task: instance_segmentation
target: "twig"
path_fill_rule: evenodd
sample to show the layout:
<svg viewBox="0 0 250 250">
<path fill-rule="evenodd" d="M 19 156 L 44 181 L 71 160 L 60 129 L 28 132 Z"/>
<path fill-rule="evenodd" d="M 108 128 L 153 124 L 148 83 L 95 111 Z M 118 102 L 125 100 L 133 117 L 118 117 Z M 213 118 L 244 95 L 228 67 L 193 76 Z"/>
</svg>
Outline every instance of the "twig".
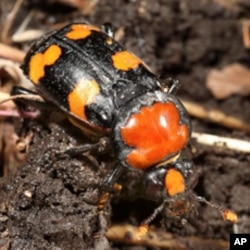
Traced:
<svg viewBox="0 0 250 250">
<path fill-rule="evenodd" d="M 0 69 L 6 71 L 8 75 L 15 83 L 20 84 L 21 84 L 21 86 L 28 88 L 29 88 L 33 85 L 30 82 L 24 75 L 18 64 L 13 62 L 13 61 L 5 59 L 1 59 L 0 57 Z M 1 45 L 0 47 L 1 49 Z"/>
<path fill-rule="evenodd" d="M 88 15 L 91 14 L 94 8 L 97 4 L 100 1 L 98 0 L 58 0 L 56 1 L 73 7 L 74 7 L 79 9 L 84 15 Z"/>
<path fill-rule="evenodd" d="M 19 62 L 19 63 L 23 61 L 25 54 L 23 51 L 8 45 L 6 45 L 2 43 L 0 43 L 0 57 L 8 59 L 12 61 Z"/>
<path fill-rule="evenodd" d="M 28 30 L 22 32 L 16 33 L 12 36 L 13 43 L 14 42 L 20 43 L 23 42 L 32 41 L 38 39 L 44 35 L 45 33 L 44 31 L 37 29 L 30 29 Z"/>
<path fill-rule="evenodd" d="M 3 28 L 1 35 L 1 39 L 4 43 L 8 43 L 9 40 L 8 35 L 9 37 L 9 32 L 11 28 L 14 21 L 15 17 L 21 6 L 23 2 L 23 0 L 16 0 L 15 4 L 13 8 L 9 14 L 8 13 L 7 19 Z"/>
<path fill-rule="evenodd" d="M 141 245 L 151 247 L 158 247 L 164 249 L 186 250 L 191 249 L 197 249 L 197 248 L 205 250 L 212 249 L 218 249 L 225 250 L 229 248 L 228 242 L 227 241 L 212 239 L 207 239 L 196 237 L 179 237 L 169 233 L 162 231 L 158 231 L 150 230 L 148 234 L 145 235 L 142 239 L 138 239 L 137 234 L 139 228 L 129 225 L 112 225 L 106 233 L 107 238 L 112 241 L 136 245 Z"/>
<path fill-rule="evenodd" d="M 237 11 L 239 8 L 238 3 L 239 5 L 238 1 L 239 2 L 238 0 L 213 0 L 213 1 L 222 6 L 225 8 L 229 8 L 228 9 Z"/>
<path fill-rule="evenodd" d="M 231 138 L 218 136 L 217 135 L 207 134 L 203 133 L 193 132 L 191 137 L 196 139 L 198 143 L 207 145 L 230 149 L 233 150 L 248 153 L 250 153 L 250 142 L 238 139 Z"/>
<path fill-rule="evenodd" d="M 36 11 L 35 10 L 31 10 L 14 34 L 13 33 L 12 40 L 14 42 L 19 42 L 17 43 L 23 42 L 35 40 L 39 38 L 44 35 L 45 32 L 41 30 L 36 29 L 32 29 L 26 30 L 27 27 L 30 22 L 36 13 Z"/>
<path fill-rule="evenodd" d="M 192 102 L 184 101 L 182 101 L 182 102 L 186 108 L 189 114 L 200 119 L 206 120 L 220 125 L 231 129 L 235 129 L 244 131 L 248 133 L 250 133 L 250 124 L 246 123 L 243 121 L 235 117 L 226 115 L 226 114 L 218 110 L 212 109 L 209 110 L 199 105 Z"/>
<path fill-rule="evenodd" d="M 243 43 L 245 47 L 245 48 L 249 49 L 250 47 L 250 20 L 246 19 L 244 19 L 241 21 L 242 29 L 242 35 Z"/>
</svg>

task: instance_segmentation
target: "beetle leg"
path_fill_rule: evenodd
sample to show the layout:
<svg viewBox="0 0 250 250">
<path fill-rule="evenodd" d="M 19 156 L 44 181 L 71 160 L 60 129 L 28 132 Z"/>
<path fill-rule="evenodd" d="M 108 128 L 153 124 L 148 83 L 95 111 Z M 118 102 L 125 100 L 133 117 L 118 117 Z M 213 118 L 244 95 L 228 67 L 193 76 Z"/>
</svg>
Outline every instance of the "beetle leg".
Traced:
<svg viewBox="0 0 250 250">
<path fill-rule="evenodd" d="M 106 178 L 102 184 L 102 193 L 99 199 L 98 206 L 98 210 L 100 214 L 102 214 L 107 203 L 109 201 L 111 192 L 116 191 L 120 191 L 122 187 L 121 185 L 120 185 L 116 182 L 119 178 L 123 172 L 125 167 L 123 165 L 119 164 L 116 165 L 116 166 L 109 176 Z"/>
<path fill-rule="evenodd" d="M 163 92 L 168 94 L 175 95 L 180 87 L 181 85 L 180 81 L 176 79 L 172 78 L 165 78 L 167 79 L 162 79 L 162 81 L 157 81 L 156 83 L 158 87 L 159 85 L 159 87 Z"/>
<path fill-rule="evenodd" d="M 175 95 L 180 87 L 181 85 L 180 81 L 176 79 L 170 78 L 168 80 L 170 83 L 170 85 L 168 89 L 168 94 L 170 94 Z"/>
<path fill-rule="evenodd" d="M 101 28 L 103 32 L 107 34 L 109 37 L 114 38 L 114 33 L 113 28 L 111 23 L 107 22 L 103 24 Z"/>
<path fill-rule="evenodd" d="M 116 190 L 120 190 L 122 186 L 116 183 L 119 178 L 122 174 L 125 168 L 124 166 L 118 163 L 115 167 L 113 171 L 111 173 L 104 181 L 102 184 L 102 189 L 104 192 L 108 192 Z"/>
<path fill-rule="evenodd" d="M 89 143 L 85 144 L 75 147 L 69 149 L 62 152 L 59 152 L 59 155 L 64 155 L 73 156 L 81 154 L 91 150 L 97 150 L 99 154 L 100 153 L 104 152 L 110 149 L 111 144 L 110 143 L 110 139 L 106 137 L 102 137 L 98 142 L 94 143 Z"/>
</svg>

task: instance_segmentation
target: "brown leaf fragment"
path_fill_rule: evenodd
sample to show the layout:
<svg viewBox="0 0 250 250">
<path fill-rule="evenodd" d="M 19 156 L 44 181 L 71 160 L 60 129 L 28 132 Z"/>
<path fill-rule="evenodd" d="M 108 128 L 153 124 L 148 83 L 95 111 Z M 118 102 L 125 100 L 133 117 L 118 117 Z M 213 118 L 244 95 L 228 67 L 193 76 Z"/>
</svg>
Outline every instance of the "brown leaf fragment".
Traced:
<svg viewBox="0 0 250 250">
<path fill-rule="evenodd" d="M 250 94 L 250 70 L 244 66 L 238 63 L 234 63 L 226 67 L 220 71 L 215 69 L 211 70 L 207 77 L 206 84 L 207 88 L 211 91 L 215 98 L 220 99 L 224 99 L 234 94 L 238 94 L 241 95 L 246 96 Z"/>
</svg>

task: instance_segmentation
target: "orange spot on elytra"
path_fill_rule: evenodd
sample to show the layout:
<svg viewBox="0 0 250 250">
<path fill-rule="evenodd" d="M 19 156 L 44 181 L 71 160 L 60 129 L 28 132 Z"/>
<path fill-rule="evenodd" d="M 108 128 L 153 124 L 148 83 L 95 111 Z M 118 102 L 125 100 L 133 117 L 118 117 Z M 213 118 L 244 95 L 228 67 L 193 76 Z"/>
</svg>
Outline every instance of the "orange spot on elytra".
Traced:
<svg viewBox="0 0 250 250">
<path fill-rule="evenodd" d="M 99 86 L 98 85 L 96 81 L 92 80 L 87 80 L 85 79 L 76 84 L 76 85 L 73 90 L 68 96 L 68 100 L 70 112 L 84 120 L 86 120 L 85 110 L 85 106 L 94 102 L 95 98 L 100 92 Z"/>
<path fill-rule="evenodd" d="M 174 169 L 169 169 L 165 177 L 165 186 L 168 193 L 168 195 L 172 196 L 178 194 L 178 193 L 182 193 L 184 192 L 186 187 L 185 184 L 185 180 L 182 174 L 178 170 Z"/>
<path fill-rule="evenodd" d="M 75 24 L 71 26 L 71 30 L 65 35 L 66 37 L 73 40 L 84 39 L 90 35 L 92 31 L 92 30 L 99 31 L 101 31 L 96 27 L 91 25 L 83 24 Z"/>
<path fill-rule="evenodd" d="M 142 107 L 139 113 L 131 115 L 127 123 L 121 130 L 121 135 L 125 144 L 133 148 L 126 158 L 126 162 L 132 167 L 137 168 L 144 169 L 159 163 L 172 155 L 177 153 L 186 145 L 189 138 L 189 133 L 187 125 L 180 124 L 180 116 L 177 109 L 173 103 L 156 103 L 149 107 Z"/>
<path fill-rule="evenodd" d="M 45 72 L 44 70 L 45 66 L 53 65 L 57 60 L 60 56 L 62 52 L 60 47 L 56 45 L 51 45 L 42 53 L 34 54 L 36 55 L 32 56 L 29 64 L 29 76 L 32 81 L 36 84 L 38 84 L 40 79 L 45 76 Z"/>
<path fill-rule="evenodd" d="M 138 67 L 139 64 L 141 64 L 141 60 L 133 54 L 127 51 L 119 51 L 121 52 L 117 52 L 112 56 L 113 64 L 115 67 L 115 68 L 120 70 L 127 71 L 134 68 Z"/>
</svg>

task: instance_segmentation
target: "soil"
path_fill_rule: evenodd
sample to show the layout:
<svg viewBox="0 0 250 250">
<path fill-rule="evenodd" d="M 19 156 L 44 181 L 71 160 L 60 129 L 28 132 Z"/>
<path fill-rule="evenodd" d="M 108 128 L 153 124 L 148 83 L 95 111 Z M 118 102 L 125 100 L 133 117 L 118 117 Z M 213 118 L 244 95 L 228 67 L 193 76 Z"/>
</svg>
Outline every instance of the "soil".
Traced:
<svg viewBox="0 0 250 250">
<path fill-rule="evenodd" d="M 119 182 L 123 187 L 122 192 L 116 192 L 112 199 L 107 203 L 103 212 L 99 213 L 97 205 L 101 192 L 102 181 L 115 166 L 115 152 L 95 150 L 89 151 L 81 155 L 66 156 L 60 153 L 70 148 L 88 143 L 88 139 L 76 128 L 69 123 L 64 114 L 57 111 L 42 110 L 41 118 L 32 121 L 20 118 L 4 120 L 5 124 L 14 124 L 16 133 L 25 144 L 22 154 L 27 156 L 24 164 L 16 160 L 20 164 L 16 173 L 0 177 L 0 249 L 134 249 L 161 249 L 157 244 L 132 243 L 124 236 L 123 240 L 106 238 L 105 233 L 109 225 L 120 225 L 129 224 L 138 226 L 142 220 L 149 216 L 158 205 L 144 198 L 134 198 L 134 191 L 142 178 L 142 174 L 126 171 Z M 249 49 L 245 48 L 242 41 L 242 31 L 240 21 L 248 16 L 250 5 L 249 1 L 183 0 L 141 0 L 137 1 L 121 0 L 108 0 L 98 1 L 94 7 L 87 10 L 69 6 L 60 1 L 38 1 L 24 1 L 15 19 L 12 32 L 17 29 L 25 16 L 32 10 L 37 11 L 29 27 L 49 31 L 58 23 L 67 23 L 73 21 L 87 21 L 99 26 L 106 22 L 112 23 L 121 43 L 145 61 L 155 74 L 164 78 L 171 77 L 179 79 L 183 85 L 177 95 L 183 100 L 194 101 L 204 107 L 216 109 L 250 123 L 250 96 L 233 95 L 223 100 L 216 100 L 205 85 L 207 75 L 211 69 L 219 69 L 236 62 L 250 67 Z M 228 249 L 228 242 L 231 233 L 250 233 L 250 183 L 249 154 L 216 147 L 202 146 L 191 140 L 191 148 L 185 150 L 184 155 L 193 161 L 198 182 L 194 188 L 195 193 L 236 212 L 240 221 L 234 225 L 230 222 L 224 221 L 217 210 L 194 201 L 194 208 L 184 224 L 179 219 L 173 220 L 160 215 L 149 226 L 157 232 L 168 232 L 178 241 L 185 244 L 174 249 Z M 249 134 L 192 117 L 193 130 L 224 136 L 238 138 L 249 141 Z M 4 25 L 3 21 L 13 2 L 5 0 L 8 5 L 2 4 L 2 22 L 0 27 Z M 27 51 L 30 43 L 11 44 Z M 2 157 L 1 162 L 3 167 L 6 159 Z"/>
</svg>

